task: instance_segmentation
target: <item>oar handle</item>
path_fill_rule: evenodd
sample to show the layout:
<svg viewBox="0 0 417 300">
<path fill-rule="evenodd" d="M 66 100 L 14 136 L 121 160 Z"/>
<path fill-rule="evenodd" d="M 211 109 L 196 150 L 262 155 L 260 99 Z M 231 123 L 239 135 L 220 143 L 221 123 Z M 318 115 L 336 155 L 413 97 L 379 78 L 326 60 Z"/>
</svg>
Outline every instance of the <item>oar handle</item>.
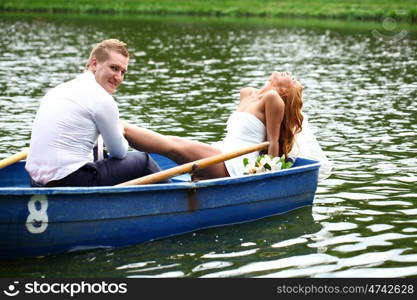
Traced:
<svg viewBox="0 0 417 300">
<path fill-rule="evenodd" d="M 4 159 L 0 161 L 0 169 L 8 166 L 26 158 L 28 153 L 27 149 L 25 149 L 21 151 Z"/>
<path fill-rule="evenodd" d="M 269 142 L 264 142 L 259 144 L 251 146 L 241 149 L 222 154 L 220 154 L 198 160 L 152 174 L 132 180 L 116 185 L 117 186 L 127 186 L 134 185 L 147 184 L 159 182 L 173 177 L 177 175 L 196 171 L 221 162 L 249 153 L 267 148 L 269 146 Z"/>
</svg>

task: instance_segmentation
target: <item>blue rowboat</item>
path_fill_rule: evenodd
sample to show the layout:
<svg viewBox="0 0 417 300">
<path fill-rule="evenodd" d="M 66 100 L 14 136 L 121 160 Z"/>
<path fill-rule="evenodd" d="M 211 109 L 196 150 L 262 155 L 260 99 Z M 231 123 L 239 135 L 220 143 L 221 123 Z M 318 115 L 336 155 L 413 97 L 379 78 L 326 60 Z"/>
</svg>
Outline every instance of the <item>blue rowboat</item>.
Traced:
<svg viewBox="0 0 417 300">
<path fill-rule="evenodd" d="M 11 259 L 34 256 L 41 256 L 65 252 L 104 247 L 121 247 L 210 227 L 245 222 L 289 211 L 296 208 L 312 204 L 317 186 L 319 162 L 298 158 L 293 167 L 284 170 L 234 178 L 224 178 L 191 182 L 188 174 L 174 177 L 172 183 L 122 187 L 77 187 L 55 188 L 30 188 L 29 178 L 24 169 L 24 162 L 17 163 L 0 170 L 0 259 Z M 164 170 L 175 166 L 174 162 L 162 156 L 152 155 Z"/>
</svg>

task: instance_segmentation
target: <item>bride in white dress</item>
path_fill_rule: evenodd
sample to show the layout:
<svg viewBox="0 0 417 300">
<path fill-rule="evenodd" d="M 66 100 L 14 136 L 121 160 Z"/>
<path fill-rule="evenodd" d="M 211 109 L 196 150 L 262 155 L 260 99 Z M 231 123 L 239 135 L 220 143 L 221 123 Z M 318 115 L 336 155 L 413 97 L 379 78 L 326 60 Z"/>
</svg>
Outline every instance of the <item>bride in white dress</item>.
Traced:
<svg viewBox="0 0 417 300">
<path fill-rule="evenodd" d="M 215 155 L 239 149 L 266 141 L 270 142 L 267 153 L 275 157 L 283 155 L 288 158 L 303 157 L 321 161 L 320 178 L 325 178 L 330 174 L 331 166 L 315 137 L 308 124 L 307 117 L 302 112 L 303 99 L 302 101 L 303 87 L 299 82 L 293 79 L 290 72 L 273 72 L 264 86 L 258 89 L 248 87 L 240 90 L 240 102 L 235 112 L 232 113 L 227 122 L 227 132 L 224 139 L 211 145 L 174 136 L 167 136 L 159 134 L 153 131 L 125 123 L 124 127 L 125 135 L 131 146 L 136 149 L 147 152 L 158 153 L 170 158 L 178 164 L 182 164 Z M 243 158 L 255 159 L 260 153 L 255 152 L 214 165 L 198 171 L 196 175 L 202 179 L 225 177 L 229 176 L 233 177 L 242 176 L 244 171 Z"/>
</svg>

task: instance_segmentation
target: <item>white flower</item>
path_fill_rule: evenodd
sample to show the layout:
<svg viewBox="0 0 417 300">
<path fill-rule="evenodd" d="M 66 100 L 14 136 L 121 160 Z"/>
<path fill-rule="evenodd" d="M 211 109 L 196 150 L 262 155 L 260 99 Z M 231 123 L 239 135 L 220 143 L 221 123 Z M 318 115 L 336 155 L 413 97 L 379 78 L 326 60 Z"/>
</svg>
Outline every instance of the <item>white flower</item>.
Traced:
<svg viewBox="0 0 417 300">
<path fill-rule="evenodd" d="M 272 159 L 272 163 L 275 165 L 278 165 L 276 164 L 280 163 L 280 158 L 279 157 L 275 157 Z"/>
<path fill-rule="evenodd" d="M 265 169 L 261 166 L 255 166 L 256 172 L 257 173 L 261 173 L 265 172 Z"/>
<path fill-rule="evenodd" d="M 281 157 L 273 157 L 269 155 L 260 155 L 253 161 L 246 158 L 242 161 L 245 167 L 244 174 L 253 174 L 266 172 L 271 171 L 275 171 L 291 167 L 292 164 L 285 161 L 284 155 Z"/>
<path fill-rule="evenodd" d="M 244 174 L 255 174 L 257 172 L 257 168 L 254 166 L 250 164 L 245 167 L 245 170 Z"/>
<path fill-rule="evenodd" d="M 279 162 L 272 162 L 271 171 L 273 171 L 280 170 L 282 167 L 282 163 L 278 161 Z"/>
<path fill-rule="evenodd" d="M 268 155 L 263 155 L 263 156 L 260 161 L 260 164 L 261 166 L 265 166 L 267 164 L 271 166 L 272 165 L 272 161 L 270 156 Z"/>
</svg>

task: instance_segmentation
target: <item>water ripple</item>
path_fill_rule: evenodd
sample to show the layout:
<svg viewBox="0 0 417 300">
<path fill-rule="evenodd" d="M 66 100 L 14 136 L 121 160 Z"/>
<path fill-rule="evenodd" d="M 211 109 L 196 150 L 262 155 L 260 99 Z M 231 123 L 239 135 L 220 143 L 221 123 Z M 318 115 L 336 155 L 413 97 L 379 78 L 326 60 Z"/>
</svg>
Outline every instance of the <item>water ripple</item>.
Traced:
<svg viewBox="0 0 417 300">
<path fill-rule="evenodd" d="M 202 278 L 223 277 L 242 276 L 246 274 L 252 274 L 263 271 L 268 271 L 276 269 L 282 269 L 295 266 L 300 267 L 308 267 L 314 265 L 322 265 L 328 263 L 332 263 L 338 260 L 334 257 L 329 255 L 323 254 L 310 254 L 312 255 L 299 256 L 295 256 L 276 260 L 261 262 L 252 263 L 238 268 L 233 270 L 217 272 L 202 276 Z"/>
<path fill-rule="evenodd" d="M 30 129 L 41 97 L 52 87 L 75 76 L 82 71 L 93 41 L 115 36 L 127 42 L 133 55 L 125 83 L 115 96 L 123 119 L 165 134 L 172 134 L 212 143 L 223 137 L 227 118 L 238 102 L 239 91 L 242 86 L 261 87 L 272 71 L 292 71 L 305 87 L 304 109 L 320 143 L 334 166 L 331 177 L 320 183 L 313 207 L 253 223 L 162 240 L 111 252 L 92 252 L 45 259 L 45 264 L 35 260 L 22 264 L 9 264 L 4 272 L 27 276 L 70 276 L 90 274 L 91 269 L 100 270 L 100 276 L 153 277 L 342 277 L 413 277 L 417 276 L 416 257 L 417 191 L 415 187 L 417 169 L 415 133 L 417 125 L 415 100 L 417 96 L 417 41 L 411 33 L 396 43 L 376 39 L 369 28 L 352 30 L 291 27 L 286 25 L 237 23 L 222 21 L 168 20 L 116 19 L 109 22 L 108 15 L 105 20 L 92 18 L 85 19 L 23 18 L 3 17 L 0 21 L 0 93 L 0 159 L 29 145 Z"/>
</svg>

